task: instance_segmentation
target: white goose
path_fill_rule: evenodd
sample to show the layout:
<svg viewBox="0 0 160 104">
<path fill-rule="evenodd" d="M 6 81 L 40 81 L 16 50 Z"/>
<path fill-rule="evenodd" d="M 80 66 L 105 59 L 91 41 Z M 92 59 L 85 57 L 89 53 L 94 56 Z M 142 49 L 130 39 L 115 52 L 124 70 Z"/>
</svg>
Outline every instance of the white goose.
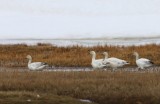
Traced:
<svg viewBox="0 0 160 104">
<path fill-rule="evenodd" d="M 136 56 L 136 63 L 138 67 L 138 69 L 141 68 L 139 69 L 144 69 L 144 68 L 152 66 L 154 64 L 151 60 L 144 58 L 139 58 L 139 54 L 136 52 L 135 52 L 132 54 Z"/>
<path fill-rule="evenodd" d="M 109 62 L 109 65 L 107 65 L 113 69 L 113 71 L 119 67 L 123 67 L 125 65 L 129 64 L 127 61 L 120 59 L 114 57 L 108 58 L 108 53 L 107 52 L 103 52 L 103 54 L 105 57 L 103 63 L 104 64 L 108 64 Z"/>
<path fill-rule="evenodd" d="M 39 62 L 32 62 L 32 57 L 29 55 L 27 55 L 26 58 L 29 59 L 28 64 L 28 68 L 31 70 L 42 70 L 47 66 L 49 65 L 47 63 Z"/>
<path fill-rule="evenodd" d="M 90 51 L 90 53 L 92 56 L 92 60 L 91 64 L 94 69 L 100 69 L 106 66 L 106 65 L 103 64 L 103 59 L 96 59 L 96 53 L 94 51 Z"/>
</svg>

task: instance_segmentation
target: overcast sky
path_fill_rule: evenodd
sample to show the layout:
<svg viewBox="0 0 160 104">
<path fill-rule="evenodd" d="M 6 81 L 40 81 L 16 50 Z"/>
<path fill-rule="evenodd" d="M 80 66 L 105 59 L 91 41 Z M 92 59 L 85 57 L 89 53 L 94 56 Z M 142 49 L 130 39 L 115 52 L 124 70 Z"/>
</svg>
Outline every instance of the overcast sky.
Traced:
<svg viewBox="0 0 160 104">
<path fill-rule="evenodd" d="M 93 38 L 100 37 L 98 38 L 104 37 L 108 38 L 109 37 L 126 37 L 149 36 L 160 36 L 160 0 L 0 0 L 0 39 L 9 38 Z"/>
</svg>

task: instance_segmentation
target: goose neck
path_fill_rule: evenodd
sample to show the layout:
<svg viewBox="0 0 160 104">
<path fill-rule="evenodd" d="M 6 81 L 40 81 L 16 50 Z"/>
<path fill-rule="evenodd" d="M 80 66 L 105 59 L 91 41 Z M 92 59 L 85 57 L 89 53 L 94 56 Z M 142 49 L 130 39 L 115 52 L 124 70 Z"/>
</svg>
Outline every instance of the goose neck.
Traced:
<svg viewBox="0 0 160 104">
<path fill-rule="evenodd" d="M 136 55 L 136 60 L 140 59 L 139 58 L 139 55 L 137 53 Z"/>
<path fill-rule="evenodd" d="M 108 54 L 105 54 L 105 59 L 107 59 L 108 58 Z"/>
<path fill-rule="evenodd" d="M 32 58 L 30 58 L 28 62 L 29 65 L 32 61 Z"/>
<path fill-rule="evenodd" d="M 94 61 L 96 57 L 96 54 L 92 54 L 92 61 Z"/>
</svg>

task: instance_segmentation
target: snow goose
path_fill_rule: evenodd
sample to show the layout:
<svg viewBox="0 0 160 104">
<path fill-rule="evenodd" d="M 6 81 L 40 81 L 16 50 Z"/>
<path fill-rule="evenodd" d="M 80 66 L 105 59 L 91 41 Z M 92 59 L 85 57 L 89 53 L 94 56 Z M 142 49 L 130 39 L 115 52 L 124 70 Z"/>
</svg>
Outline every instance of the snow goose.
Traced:
<svg viewBox="0 0 160 104">
<path fill-rule="evenodd" d="M 92 60 L 91 64 L 94 69 L 100 69 L 106 66 L 106 65 L 103 64 L 103 59 L 96 59 L 96 53 L 94 51 L 90 51 L 90 53 L 92 56 Z"/>
<path fill-rule="evenodd" d="M 39 62 L 32 62 L 32 57 L 29 55 L 28 55 L 25 57 L 29 60 L 28 63 L 28 68 L 31 70 L 43 70 L 43 68 L 44 68 L 49 65 L 47 63 Z"/>
<path fill-rule="evenodd" d="M 111 58 L 108 58 L 108 53 L 107 52 L 103 52 L 103 54 L 106 57 L 104 58 L 103 64 L 106 64 L 107 63 L 109 67 L 111 67 L 113 69 L 113 71 L 119 67 L 121 67 L 125 65 L 129 64 L 127 61 L 121 59 L 118 59 L 119 58 L 111 57 Z M 108 63 L 109 63 L 109 64 Z"/>
<path fill-rule="evenodd" d="M 145 69 L 143 68 L 149 67 L 153 65 L 153 62 L 151 60 L 144 58 L 139 58 L 139 54 L 136 52 L 133 53 L 133 54 L 136 58 L 136 63 L 138 67 L 138 70 L 140 68 L 141 69 Z"/>
</svg>

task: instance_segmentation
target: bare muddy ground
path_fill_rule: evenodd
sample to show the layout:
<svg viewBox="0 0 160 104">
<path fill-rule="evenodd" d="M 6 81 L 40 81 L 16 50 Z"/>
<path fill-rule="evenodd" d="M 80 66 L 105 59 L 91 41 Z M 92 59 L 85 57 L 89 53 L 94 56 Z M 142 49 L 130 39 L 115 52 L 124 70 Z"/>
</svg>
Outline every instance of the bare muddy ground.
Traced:
<svg viewBox="0 0 160 104">
<path fill-rule="evenodd" d="M 111 68 L 95 69 L 91 68 L 93 67 L 48 67 L 43 70 L 44 71 L 67 71 L 65 72 L 70 71 L 105 71 L 112 72 L 112 69 Z M 128 66 L 130 67 L 125 67 L 116 69 L 115 72 L 121 71 L 130 72 L 160 72 L 160 66 L 155 66 L 143 69 L 144 70 L 140 69 L 139 69 L 135 66 Z M 26 67 L 0 67 L 0 71 L 23 71 L 21 72 L 26 71 L 31 71 Z"/>
</svg>

